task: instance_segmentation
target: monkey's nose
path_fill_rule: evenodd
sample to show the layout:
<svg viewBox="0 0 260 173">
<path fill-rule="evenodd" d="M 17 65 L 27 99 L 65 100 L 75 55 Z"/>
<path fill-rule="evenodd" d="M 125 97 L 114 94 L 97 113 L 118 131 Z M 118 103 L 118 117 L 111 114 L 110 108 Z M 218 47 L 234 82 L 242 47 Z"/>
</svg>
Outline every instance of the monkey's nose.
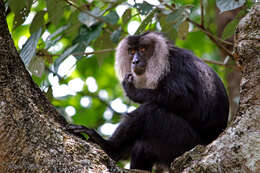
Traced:
<svg viewBox="0 0 260 173">
<path fill-rule="evenodd" d="M 136 53 L 133 58 L 132 63 L 135 64 L 135 65 L 139 63 L 139 58 L 137 53 Z"/>
<path fill-rule="evenodd" d="M 139 60 L 137 59 L 135 59 L 131 62 L 136 65 L 137 64 L 139 63 Z"/>
</svg>

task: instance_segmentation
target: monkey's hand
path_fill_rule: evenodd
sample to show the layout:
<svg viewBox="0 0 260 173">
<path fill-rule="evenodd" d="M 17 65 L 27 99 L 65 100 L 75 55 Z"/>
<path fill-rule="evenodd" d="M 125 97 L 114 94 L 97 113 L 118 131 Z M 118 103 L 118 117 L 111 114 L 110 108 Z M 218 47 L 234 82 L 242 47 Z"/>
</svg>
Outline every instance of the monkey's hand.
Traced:
<svg viewBox="0 0 260 173">
<path fill-rule="evenodd" d="M 150 89 L 142 88 L 137 88 L 135 87 L 133 81 L 134 83 L 134 76 L 130 73 L 126 75 L 122 83 L 124 89 L 126 93 L 127 97 L 133 101 L 139 103 L 149 102 L 153 101 L 154 97 L 155 99 L 156 97 L 154 90 Z"/>
<path fill-rule="evenodd" d="M 88 128 L 80 125 L 70 124 L 69 126 L 68 124 L 67 130 L 77 136 L 83 139 L 85 139 L 83 135 L 80 133 L 84 133 L 87 134 L 89 138 L 88 137 L 88 141 L 89 141 L 93 142 L 98 143 L 98 140 L 101 136 L 93 129 Z"/>
<path fill-rule="evenodd" d="M 138 103 L 142 103 L 144 102 L 146 98 L 144 98 L 142 93 L 142 89 L 137 89 L 134 85 L 134 78 L 133 74 L 130 73 L 126 75 L 122 83 L 124 89 L 128 98 L 133 101 Z"/>
<path fill-rule="evenodd" d="M 127 95 L 130 99 L 134 101 L 135 99 L 132 97 L 136 94 L 134 94 L 136 89 L 133 82 L 134 82 L 134 78 L 132 74 L 130 72 L 128 75 L 127 73 L 122 83 L 124 89 Z"/>
</svg>

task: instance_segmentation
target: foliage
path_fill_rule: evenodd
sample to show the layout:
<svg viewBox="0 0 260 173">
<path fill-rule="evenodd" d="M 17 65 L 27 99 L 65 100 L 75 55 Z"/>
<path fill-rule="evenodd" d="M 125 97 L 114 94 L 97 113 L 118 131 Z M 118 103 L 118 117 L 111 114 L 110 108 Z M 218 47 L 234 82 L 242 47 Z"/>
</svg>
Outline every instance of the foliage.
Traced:
<svg viewBox="0 0 260 173">
<path fill-rule="evenodd" d="M 8 26 L 15 44 L 26 66 L 31 73 L 34 80 L 46 94 L 47 98 L 57 107 L 67 120 L 94 128 L 99 128 L 106 123 L 117 123 L 122 113 L 136 106 L 124 97 L 123 93 L 114 71 L 114 50 L 121 39 L 130 33 L 140 33 L 148 30 L 152 30 L 164 32 L 178 46 L 192 50 L 197 56 L 211 60 L 219 60 L 219 50 L 217 45 L 209 39 L 209 35 L 202 32 L 201 28 L 210 28 L 212 34 L 216 33 L 215 18 L 215 13 L 210 13 L 210 11 L 215 11 L 215 2 L 211 1 L 203 3 L 205 11 L 205 24 L 199 29 L 192 21 L 199 24 L 201 20 L 200 1 L 196 0 L 180 1 L 182 0 L 168 1 L 161 1 L 154 5 L 147 1 L 139 2 L 120 0 L 108 0 L 104 1 L 94 0 L 28 0 L 24 1 L 20 0 L 6 0 L 7 10 L 7 20 Z M 238 7 L 244 4 L 244 1 L 239 1 L 239 5 L 232 2 L 235 0 L 217 0 L 217 4 L 221 11 L 227 11 Z M 223 38 L 227 38 L 232 35 L 236 26 L 238 20 L 234 20 L 225 29 Z M 225 68 L 221 66 L 211 65 L 219 74 L 224 80 L 225 72 Z M 138 27 L 131 25 L 132 21 L 141 23 Z M 136 28 L 137 30 L 131 31 L 129 27 Z M 75 108 L 75 116 L 73 112 Z"/>
</svg>

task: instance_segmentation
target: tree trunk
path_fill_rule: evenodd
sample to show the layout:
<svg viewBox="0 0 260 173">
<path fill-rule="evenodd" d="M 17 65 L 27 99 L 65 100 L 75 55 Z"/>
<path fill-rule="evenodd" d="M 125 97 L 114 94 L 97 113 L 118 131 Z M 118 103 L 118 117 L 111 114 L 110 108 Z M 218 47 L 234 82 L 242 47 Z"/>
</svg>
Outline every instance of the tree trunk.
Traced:
<svg viewBox="0 0 260 173">
<path fill-rule="evenodd" d="M 177 159 L 172 164 L 172 172 L 200 172 L 215 173 L 228 172 L 226 173 L 240 172 L 247 173 L 252 172 L 256 173 L 260 172 L 260 3 L 256 3 L 249 13 L 240 21 L 235 36 L 235 56 L 238 58 L 238 62 L 242 68 L 242 77 L 240 85 L 240 104 L 239 111 L 236 115 L 235 119 L 222 135 L 216 140 L 206 147 L 198 146 Z"/>
<path fill-rule="evenodd" d="M 102 172 L 123 172 L 98 146 L 84 141 L 72 135 L 65 131 L 66 122 L 63 118 L 48 101 L 45 96 L 31 78 L 19 56 L 15 48 L 11 37 L 9 33 L 4 13 L 5 9 L 4 2 L 0 0 L 0 172 L 6 173 L 13 172 Z"/>
<path fill-rule="evenodd" d="M 4 13 L 5 9 L 3 1 L 0 0 L 0 172 L 96 172 L 140 172 L 142 171 L 126 170 L 118 168 L 112 160 L 96 145 L 82 140 L 68 133 L 65 128 L 67 124 L 63 118 L 48 101 L 45 96 L 38 87 L 32 80 L 21 60 L 15 48 L 7 27 Z M 176 160 L 173 165 L 174 171 L 181 172 L 255 172 L 260 171 L 260 123 L 259 119 L 260 111 L 260 60 L 259 53 L 260 9 L 260 5 L 256 5 L 247 16 L 240 24 L 238 30 L 236 44 L 236 52 L 239 56 L 240 63 L 243 68 L 243 73 L 241 85 L 241 97 L 240 110 L 232 126 L 228 128 L 224 134 L 210 145 L 206 147 L 197 147 Z"/>
</svg>

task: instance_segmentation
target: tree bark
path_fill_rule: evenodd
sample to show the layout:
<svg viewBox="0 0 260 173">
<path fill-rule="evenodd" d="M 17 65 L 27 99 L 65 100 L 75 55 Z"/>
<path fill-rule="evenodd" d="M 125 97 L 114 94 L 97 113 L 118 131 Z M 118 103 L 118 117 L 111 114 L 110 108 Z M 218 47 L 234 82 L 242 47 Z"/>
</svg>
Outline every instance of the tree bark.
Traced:
<svg viewBox="0 0 260 173">
<path fill-rule="evenodd" d="M 32 80 L 21 60 L 15 48 L 5 20 L 6 17 L 4 13 L 5 9 L 3 1 L 0 1 L 0 172 L 96 172 L 142 172 L 133 170 L 125 170 L 118 168 L 115 164 L 97 145 L 87 142 L 68 133 L 65 128 L 67 124 L 63 118 L 48 101 L 45 96 L 38 87 Z M 260 46 L 259 42 L 260 34 L 260 6 L 258 3 L 251 11 L 240 23 L 236 35 L 236 52 L 239 57 L 239 62 L 243 68 L 241 86 L 241 96 L 240 109 L 233 124 L 226 130 L 224 134 L 211 144 L 206 147 L 199 146 L 191 151 L 186 153 L 172 164 L 173 172 L 255 172 L 260 171 L 260 122 L 259 118 L 260 114 L 260 59 L 259 54 Z"/>
<path fill-rule="evenodd" d="M 127 172 L 120 169 L 115 164 L 98 146 L 84 141 L 66 132 L 65 127 L 67 123 L 63 118 L 49 102 L 39 88 L 33 81 L 30 75 L 27 71 L 15 48 L 7 27 L 4 2 L 0 0 L 0 172 L 6 173 L 9 172 L 95 172 Z"/>
<path fill-rule="evenodd" d="M 232 123 L 219 138 L 206 147 L 198 146 L 177 159 L 172 164 L 172 172 L 202 172 L 213 173 L 229 172 L 227 173 L 240 172 L 246 173 L 253 172 L 255 173 L 260 172 L 260 69 L 260 4 L 256 3 L 250 11 L 240 22 L 237 28 L 235 36 L 235 55 L 238 59 L 238 62 L 242 68 L 242 78 L 240 84 L 240 105 L 238 113 L 236 115 L 235 119 Z"/>
</svg>

